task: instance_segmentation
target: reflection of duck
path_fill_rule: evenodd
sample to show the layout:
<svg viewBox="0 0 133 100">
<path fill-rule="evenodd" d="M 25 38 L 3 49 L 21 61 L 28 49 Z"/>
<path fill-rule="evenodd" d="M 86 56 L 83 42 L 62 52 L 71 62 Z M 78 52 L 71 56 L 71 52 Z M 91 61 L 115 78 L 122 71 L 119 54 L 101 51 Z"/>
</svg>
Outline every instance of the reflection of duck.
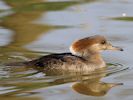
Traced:
<svg viewBox="0 0 133 100">
<path fill-rule="evenodd" d="M 107 77 L 105 76 L 109 73 L 107 73 L 107 69 L 106 68 L 102 68 L 99 70 L 94 71 L 96 72 L 92 72 L 92 74 L 89 74 L 86 78 L 84 77 L 79 81 L 81 82 L 77 82 L 72 85 L 72 89 L 77 92 L 84 95 L 95 96 L 103 96 L 107 94 L 110 89 L 116 86 L 123 85 L 123 83 L 107 83 L 99 81 L 104 77 Z"/>
<path fill-rule="evenodd" d="M 99 82 L 95 82 L 93 83 L 77 83 L 72 86 L 74 90 L 78 92 L 79 93 L 86 95 L 97 96 L 104 96 L 111 88 L 115 86 L 122 85 L 122 83 L 109 83 Z"/>
<path fill-rule="evenodd" d="M 78 40 L 73 43 L 70 47 L 70 49 L 71 53 L 52 54 L 50 55 L 44 56 L 38 59 L 27 62 L 24 62 L 25 65 L 32 66 L 38 66 L 42 68 L 44 68 L 44 70 L 58 69 L 62 70 L 77 71 L 94 71 L 96 69 L 101 68 L 106 66 L 106 65 L 100 54 L 100 51 L 107 50 L 117 50 L 124 51 L 121 48 L 112 46 L 110 43 L 108 43 L 104 37 L 99 35 L 95 35 L 97 36 L 93 36 Z"/>
</svg>

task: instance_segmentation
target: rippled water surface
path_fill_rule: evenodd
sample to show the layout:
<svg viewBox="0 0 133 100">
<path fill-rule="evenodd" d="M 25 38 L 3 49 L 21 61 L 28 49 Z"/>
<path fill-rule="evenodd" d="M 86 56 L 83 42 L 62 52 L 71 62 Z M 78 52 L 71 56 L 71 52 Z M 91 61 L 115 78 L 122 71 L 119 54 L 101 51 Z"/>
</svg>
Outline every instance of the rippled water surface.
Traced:
<svg viewBox="0 0 133 100">
<path fill-rule="evenodd" d="M 0 100 L 55 100 L 132 100 L 133 98 L 133 58 L 133 44 L 132 46 L 133 41 L 132 36 L 133 38 L 133 11 L 132 13 L 133 5 L 133 0 L 1 0 L 0 3 Z M 108 51 L 102 53 L 105 60 L 108 64 L 108 69 L 101 69 L 91 73 L 79 73 L 69 72 L 55 71 L 43 72 L 37 69 L 27 67 L 11 66 L 6 66 L 3 64 L 12 62 L 27 61 L 48 54 L 53 53 L 68 52 L 70 44 L 75 40 L 81 38 L 88 36 L 94 35 L 97 34 L 104 35 L 112 44 L 117 45 L 123 48 L 125 52 L 114 52 Z"/>
</svg>

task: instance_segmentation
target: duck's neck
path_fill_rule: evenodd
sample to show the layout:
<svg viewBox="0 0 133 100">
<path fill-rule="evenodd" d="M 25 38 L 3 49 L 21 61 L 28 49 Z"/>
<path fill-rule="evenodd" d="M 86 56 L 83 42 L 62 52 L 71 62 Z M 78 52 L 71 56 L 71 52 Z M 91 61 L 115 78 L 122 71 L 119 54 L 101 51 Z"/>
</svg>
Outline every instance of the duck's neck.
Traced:
<svg viewBox="0 0 133 100">
<path fill-rule="evenodd" d="M 104 65 L 105 67 L 105 63 L 100 53 L 98 52 L 94 52 L 96 53 L 90 53 L 86 56 L 84 56 L 85 59 L 89 62 L 90 62 L 100 65 Z"/>
</svg>

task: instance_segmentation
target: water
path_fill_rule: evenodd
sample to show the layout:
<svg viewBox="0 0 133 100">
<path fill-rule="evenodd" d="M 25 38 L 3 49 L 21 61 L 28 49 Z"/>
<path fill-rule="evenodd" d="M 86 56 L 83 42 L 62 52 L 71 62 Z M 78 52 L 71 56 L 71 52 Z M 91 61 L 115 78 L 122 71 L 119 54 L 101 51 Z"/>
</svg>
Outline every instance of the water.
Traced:
<svg viewBox="0 0 133 100">
<path fill-rule="evenodd" d="M 93 0 L 51 0 L 2 0 L 0 3 L 0 53 L 0 99 L 3 100 L 11 99 L 12 100 L 30 100 L 28 99 L 37 100 L 89 100 L 87 99 L 94 100 L 132 100 L 133 96 L 133 77 L 132 56 L 132 52 L 133 48 L 132 43 L 133 30 L 132 27 L 133 15 L 132 11 L 133 7 L 133 0 Z M 69 50 L 68 48 L 73 41 L 83 37 L 90 36 L 96 34 L 103 35 L 109 39 L 112 43 L 112 44 L 120 46 L 124 48 L 124 52 L 106 52 L 102 53 L 105 60 L 108 64 L 108 69 L 97 70 L 96 72 L 88 73 L 74 73 L 57 71 L 47 72 L 43 72 L 37 69 L 26 67 L 5 66 L 4 63 L 17 62 L 21 61 L 25 61 L 37 58 L 37 57 L 51 53 L 68 52 Z"/>
</svg>

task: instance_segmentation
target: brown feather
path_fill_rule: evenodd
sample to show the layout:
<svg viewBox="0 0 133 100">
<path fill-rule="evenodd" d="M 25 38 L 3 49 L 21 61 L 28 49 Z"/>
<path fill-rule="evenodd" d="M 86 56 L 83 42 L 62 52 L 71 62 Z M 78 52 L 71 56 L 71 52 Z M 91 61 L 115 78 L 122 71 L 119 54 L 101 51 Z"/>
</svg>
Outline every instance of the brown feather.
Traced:
<svg viewBox="0 0 133 100">
<path fill-rule="evenodd" d="M 75 41 L 72 45 L 73 50 L 79 52 L 86 49 L 87 48 L 93 45 L 94 44 L 99 43 L 104 40 L 106 40 L 105 37 L 98 35 L 94 35 L 96 36 L 93 36 L 85 38 Z"/>
</svg>

